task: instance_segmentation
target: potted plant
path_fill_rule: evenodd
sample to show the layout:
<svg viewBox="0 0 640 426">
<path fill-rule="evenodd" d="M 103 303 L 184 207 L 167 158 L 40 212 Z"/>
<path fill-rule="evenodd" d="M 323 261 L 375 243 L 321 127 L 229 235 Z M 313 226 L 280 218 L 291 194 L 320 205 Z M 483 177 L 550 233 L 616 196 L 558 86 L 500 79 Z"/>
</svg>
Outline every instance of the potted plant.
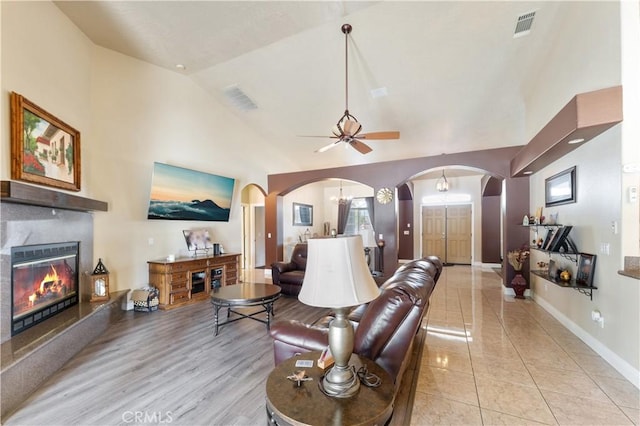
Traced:
<svg viewBox="0 0 640 426">
<path fill-rule="evenodd" d="M 524 246 L 519 249 L 508 252 L 508 263 L 515 269 L 516 274 L 511 282 L 511 286 L 516 294 L 515 298 L 524 299 L 524 295 L 527 285 L 526 280 L 520 272 L 521 271 L 529 256 L 530 252 L 528 246 Z"/>
</svg>

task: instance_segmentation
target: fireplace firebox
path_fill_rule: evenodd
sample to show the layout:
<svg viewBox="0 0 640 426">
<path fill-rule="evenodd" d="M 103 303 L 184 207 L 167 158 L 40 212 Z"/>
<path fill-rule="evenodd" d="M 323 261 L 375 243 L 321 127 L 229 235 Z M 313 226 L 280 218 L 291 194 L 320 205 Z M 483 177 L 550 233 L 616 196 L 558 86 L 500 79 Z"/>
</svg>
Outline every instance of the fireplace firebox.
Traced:
<svg viewBox="0 0 640 426">
<path fill-rule="evenodd" d="M 79 242 L 66 242 L 13 247 L 11 249 L 12 313 L 12 335 L 15 335 L 77 304 L 79 299 Z"/>
</svg>

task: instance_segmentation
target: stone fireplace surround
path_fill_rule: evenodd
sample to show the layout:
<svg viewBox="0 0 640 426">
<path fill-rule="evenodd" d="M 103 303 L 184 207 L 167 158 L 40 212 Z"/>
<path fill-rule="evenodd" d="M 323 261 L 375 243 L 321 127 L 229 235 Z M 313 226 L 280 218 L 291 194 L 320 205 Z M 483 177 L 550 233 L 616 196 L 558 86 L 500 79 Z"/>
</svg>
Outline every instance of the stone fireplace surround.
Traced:
<svg viewBox="0 0 640 426">
<path fill-rule="evenodd" d="M 0 419 L 9 414 L 44 382 L 77 353 L 105 330 L 111 323 L 122 315 L 121 302 L 127 291 L 112 293 L 110 301 L 99 303 L 89 303 L 90 289 L 89 275 L 93 270 L 93 212 L 79 211 L 14 203 L 4 200 L 0 204 L 0 338 L 1 360 L 0 379 L 2 386 L 0 397 L 1 410 Z M 80 241 L 79 277 L 80 303 L 12 337 L 11 332 L 11 247 L 24 245 L 76 241 Z"/>
</svg>

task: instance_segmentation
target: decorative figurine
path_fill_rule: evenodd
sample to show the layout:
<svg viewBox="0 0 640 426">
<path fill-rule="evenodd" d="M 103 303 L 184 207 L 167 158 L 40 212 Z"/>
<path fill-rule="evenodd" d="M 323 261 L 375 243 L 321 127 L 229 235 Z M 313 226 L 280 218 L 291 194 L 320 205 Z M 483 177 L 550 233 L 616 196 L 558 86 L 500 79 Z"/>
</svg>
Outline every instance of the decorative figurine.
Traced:
<svg viewBox="0 0 640 426">
<path fill-rule="evenodd" d="M 292 375 L 287 376 L 287 379 L 290 380 L 297 382 L 297 386 L 299 387 L 303 381 L 310 381 L 314 379 L 307 376 L 306 375 L 306 370 L 301 370 L 296 372 Z"/>
</svg>

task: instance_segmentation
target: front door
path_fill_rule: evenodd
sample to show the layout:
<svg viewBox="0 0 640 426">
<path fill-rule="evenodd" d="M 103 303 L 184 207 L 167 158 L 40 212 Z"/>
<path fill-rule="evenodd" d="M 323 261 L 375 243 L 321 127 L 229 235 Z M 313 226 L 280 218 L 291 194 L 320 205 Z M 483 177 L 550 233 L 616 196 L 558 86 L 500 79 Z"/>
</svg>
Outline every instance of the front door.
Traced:
<svg viewBox="0 0 640 426">
<path fill-rule="evenodd" d="M 422 257 L 433 255 L 437 256 L 444 261 L 445 257 L 446 227 L 446 206 L 422 206 Z"/>
<path fill-rule="evenodd" d="M 422 256 L 435 255 L 446 263 L 471 264 L 471 205 L 422 206 Z"/>
</svg>

